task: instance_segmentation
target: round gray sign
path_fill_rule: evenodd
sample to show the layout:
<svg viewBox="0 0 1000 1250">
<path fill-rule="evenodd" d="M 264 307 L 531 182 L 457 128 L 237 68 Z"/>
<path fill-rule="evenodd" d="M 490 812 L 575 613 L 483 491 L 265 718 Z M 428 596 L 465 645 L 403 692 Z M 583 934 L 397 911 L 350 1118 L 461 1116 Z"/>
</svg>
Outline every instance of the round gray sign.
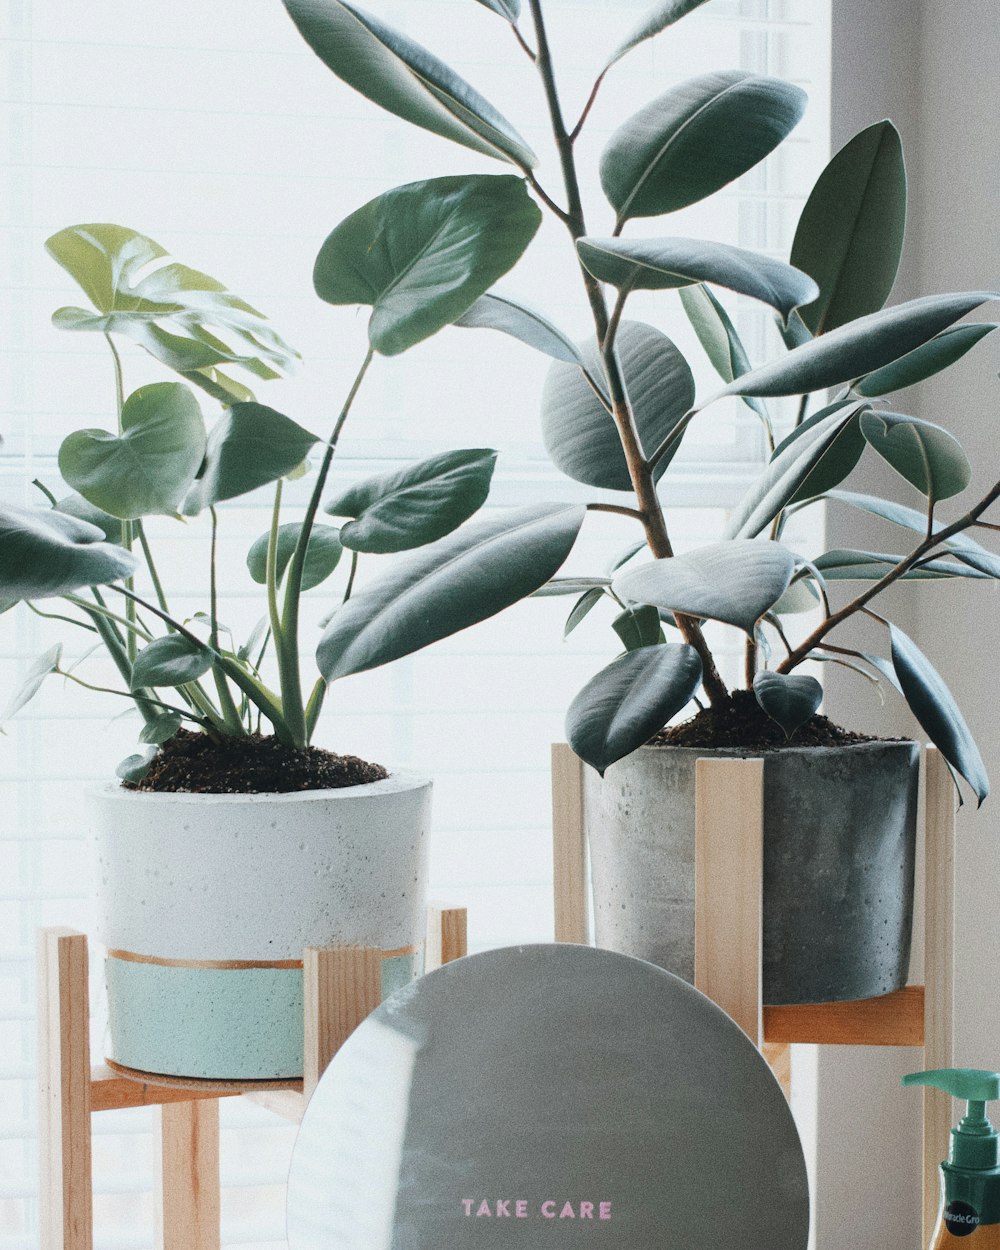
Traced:
<svg viewBox="0 0 1000 1250">
<path fill-rule="evenodd" d="M 289 1250 L 792 1250 L 805 1250 L 808 1230 L 808 1192 L 802 1148 L 785 1099 L 761 1055 L 729 1017 L 687 983 L 648 963 L 603 950 L 567 945 L 540 945 L 488 951 L 445 966 L 391 997 L 358 1028 L 330 1064 L 308 1106 L 294 1151 L 288 1187 Z"/>
</svg>

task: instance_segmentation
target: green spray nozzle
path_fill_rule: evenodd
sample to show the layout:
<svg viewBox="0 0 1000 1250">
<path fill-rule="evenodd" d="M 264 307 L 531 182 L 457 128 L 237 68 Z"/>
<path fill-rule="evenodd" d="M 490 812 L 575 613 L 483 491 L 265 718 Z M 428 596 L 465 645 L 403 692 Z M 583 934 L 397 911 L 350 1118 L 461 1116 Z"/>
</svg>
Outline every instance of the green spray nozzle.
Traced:
<svg viewBox="0 0 1000 1250">
<path fill-rule="evenodd" d="M 904 1085 L 922 1085 L 935 1087 L 968 1102 L 967 1112 L 957 1127 L 952 1130 L 949 1163 L 959 1167 L 978 1170 L 996 1168 L 1000 1159 L 997 1133 L 986 1116 L 986 1103 L 1000 1098 L 1000 1073 L 975 1069 L 939 1069 L 909 1074 L 901 1078 Z"/>
</svg>

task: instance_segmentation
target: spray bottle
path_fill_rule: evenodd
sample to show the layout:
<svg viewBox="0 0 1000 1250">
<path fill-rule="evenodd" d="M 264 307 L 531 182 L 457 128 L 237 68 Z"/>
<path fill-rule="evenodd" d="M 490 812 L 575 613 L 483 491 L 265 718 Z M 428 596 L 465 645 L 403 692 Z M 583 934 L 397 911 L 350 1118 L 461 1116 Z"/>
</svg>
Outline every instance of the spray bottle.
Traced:
<svg viewBox="0 0 1000 1250">
<path fill-rule="evenodd" d="M 928 1250 L 947 1250 L 952 1247 L 961 1247 L 965 1250 L 1000 1250 L 1000 1169 L 998 1155 L 998 1134 L 985 1115 L 985 1103 L 1000 1098 L 1000 1073 L 972 1069 L 941 1069 L 910 1074 L 903 1078 L 903 1085 L 930 1085 L 969 1102 L 966 1114 L 952 1133 L 948 1159 L 940 1167 L 942 1199 L 938 1221 Z"/>
</svg>

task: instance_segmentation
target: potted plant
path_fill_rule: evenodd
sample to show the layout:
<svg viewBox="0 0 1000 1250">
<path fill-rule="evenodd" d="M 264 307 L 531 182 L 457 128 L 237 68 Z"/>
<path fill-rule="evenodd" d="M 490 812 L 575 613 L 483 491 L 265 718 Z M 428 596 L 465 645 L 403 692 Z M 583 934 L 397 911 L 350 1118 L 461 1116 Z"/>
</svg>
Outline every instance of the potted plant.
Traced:
<svg viewBox="0 0 1000 1250">
<path fill-rule="evenodd" d="M 231 372 L 234 367 L 266 381 L 292 365 L 296 355 L 257 310 L 215 280 L 169 258 L 161 245 L 132 229 L 110 224 L 73 225 L 48 239 L 49 254 L 75 279 L 93 306 L 58 309 L 56 326 L 106 337 L 113 374 L 112 428 L 74 430 L 61 444 L 58 463 L 68 494 L 38 482 L 46 507 L 0 509 L 0 579 L 6 608 L 17 602 L 83 633 L 112 660 L 121 684 L 96 686 L 54 646 L 36 662 L 5 713 L 12 716 L 52 673 L 132 703 L 141 719 L 140 750 L 118 766 L 119 779 L 92 794 L 113 1060 L 123 1067 L 172 1076 L 249 1080 L 296 1077 L 302 1065 L 301 953 L 304 945 L 365 944 L 382 948 L 385 992 L 419 971 L 425 920 L 430 781 L 311 746 L 329 680 L 350 665 L 350 653 L 324 638 L 320 671 L 304 676 L 301 598 L 343 570 L 334 621 L 351 601 L 359 559 L 420 548 L 417 561 L 434 562 L 439 591 L 449 584 L 448 611 L 426 618 L 426 589 L 410 568 L 394 611 L 366 624 L 379 635 L 385 657 L 407 653 L 491 614 L 537 588 L 555 573 L 573 544 L 584 510 L 556 505 L 504 511 L 466 525 L 487 499 L 497 452 L 483 447 L 449 451 L 328 494 L 329 469 L 355 396 L 376 356 L 401 353 L 459 314 L 519 258 L 541 216 L 517 177 L 470 176 L 429 180 L 381 196 L 335 228 L 316 259 L 316 287 L 343 280 L 379 294 L 367 349 L 330 433 L 325 439 L 260 401 Z M 226 502 L 263 488 L 272 491 L 272 522 L 247 553 L 247 568 L 261 590 L 261 620 L 248 638 L 234 638 L 219 617 L 217 540 Z M 153 516 L 207 524 L 206 610 L 186 618 L 174 611 L 146 522 Z M 122 336 L 136 342 L 176 376 L 129 391 L 117 343 Z M 282 520 L 284 481 L 307 472 L 309 453 L 318 453 L 303 517 Z M 222 406 L 210 427 L 201 408 L 206 398 Z"/>
<path fill-rule="evenodd" d="M 581 345 L 503 291 L 486 291 L 454 323 L 510 334 L 554 358 L 542 401 L 542 433 L 555 465 L 580 484 L 621 494 L 621 503 L 591 503 L 633 519 L 638 540 L 614 567 L 593 578 L 552 580 L 543 592 L 575 595 L 567 631 L 600 603 L 611 603 L 624 652 L 586 685 L 571 705 L 566 730 L 573 749 L 606 780 L 595 788 L 601 808 L 591 827 L 599 940 L 690 974 L 693 836 L 693 760 L 711 750 L 764 755 L 767 821 L 765 860 L 765 1000 L 788 1002 L 872 996 L 899 987 L 906 976 L 912 890 L 917 748 L 911 743 L 865 740 L 820 718 L 821 684 L 801 669 L 808 660 L 841 664 L 900 691 L 929 737 L 982 802 L 989 788 L 983 763 L 955 702 L 928 658 L 875 607 L 882 592 L 904 579 L 1000 576 L 1000 561 L 971 536 L 1000 492 L 1000 482 L 955 518 L 941 516 L 941 506 L 968 486 L 971 468 L 958 442 L 942 427 L 887 408 L 885 398 L 953 364 L 995 326 L 958 322 L 995 296 L 991 291 L 937 295 L 886 308 L 904 240 L 906 180 L 899 136 L 889 121 L 866 128 L 832 159 L 807 200 L 788 263 L 706 239 L 634 236 L 629 226 L 697 204 L 749 170 L 781 144 L 804 112 L 805 94 L 787 82 L 730 69 L 701 76 L 671 88 L 620 124 L 599 157 L 607 228 L 592 234 L 581 193 L 576 156 L 602 81 L 633 49 L 685 17 L 706 0 L 661 0 L 608 57 L 581 112 L 570 119 L 561 102 L 542 1 L 516 0 L 480 0 L 504 22 L 535 67 L 558 161 L 560 188 L 539 178 L 534 154 L 504 116 L 431 52 L 347 0 L 284 0 L 305 41 L 337 76 L 400 118 L 514 166 L 542 205 L 564 225 L 576 254 L 594 335 Z M 669 469 L 689 427 L 724 397 L 740 397 L 761 421 L 769 456 L 717 543 L 675 553 L 668 522 Z M 781 541 L 790 514 L 828 498 L 864 510 L 917 534 L 895 552 L 827 551 L 810 560 Z M 336 654 L 329 676 L 379 663 L 394 652 L 368 623 L 394 611 L 407 566 L 365 587 L 331 622 L 320 648 L 321 666 Z M 673 291 L 724 385 L 697 403 L 691 367 L 660 329 L 626 318 L 629 297 L 637 290 Z M 784 351 L 765 363 L 752 365 L 718 291 L 759 300 L 773 309 Z M 916 508 L 839 489 L 868 447 L 916 491 Z M 745 688 L 729 689 L 708 639 L 720 622 L 745 636 Z M 861 614 L 885 628 L 887 655 L 860 653 L 833 631 Z M 777 429 L 768 400 L 799 398 L 795 425 Z M 326 298 L 373 302 L 349 282 L 335 281 Z M 663 731 L 692 702 L 699 710 L 689 724 Z M 841 603 L 840 582 L 863 583 Z M 809 625 L 796 630 L 794 615 L 810 610 Z"/>
</svg>

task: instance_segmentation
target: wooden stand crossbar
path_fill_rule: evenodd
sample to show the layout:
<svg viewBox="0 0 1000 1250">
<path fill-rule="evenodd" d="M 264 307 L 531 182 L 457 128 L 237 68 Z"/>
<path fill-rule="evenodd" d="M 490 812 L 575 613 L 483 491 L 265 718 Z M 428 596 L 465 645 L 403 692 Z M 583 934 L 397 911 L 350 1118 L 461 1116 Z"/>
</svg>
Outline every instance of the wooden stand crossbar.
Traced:
<svg viewBox="0 0 1000 1250">
<path fill-rule="evenodd" d="M 159 1124 L 156 1175 L 157 1250 L 218 1250 L 220 1243 L 219 1144 L 219 1099 L 242 1095 L 284 1117 L 298 1122 L 323 1069 L 356 1026 L 379 1004 L 381 952 L 371 948 L 308 949 L 304 953 L 305 1054 L 304 1081 L 220 1082 L 174 1078 L 138 1079 L 101 1064 L 91 1067 L 89 1033 L 88 941 L 86 935 L 63 927 L 40 930 L 38 950 L 39 1020 L 40 1250 L 93 1250 L 93 1219 L 91 1114 L 101 1111 L 142 1106 L 156 1106 Z M 428 918 L 427 971 L 465 955 L 467 947 L 465 909 L 431 908 Z"/>
<path fill-rule="evenodd" d="M 923 752 L 925 880 L 923 947 L 925 982 L 879 998 L 850 1002 L 781 1006 L 761 1005 L 762 916 L 763 762 L 758 759 L 703 759 L 696 763 L 696 831 L 695 984 L 733 1017 L 763 1052 L 786 1092 L 790 1093 L 790 1044 L 923 1046 L 925 1068 L 953 1067 L 954 895 L 955 799 L 947 764 L 934 748 Z M 587 852 L 584 819 L 584 766 L 566 745 L 557 744 L 552 753 L 555 908 L 555 940 L 588 943 Z M 948 1095 L 929 1087 L 923 1090 L 923 1244 L 928 1244 L 936 1216 L 938 1155 L 951 1127 L 951 1104 Z"/>
</svg>

